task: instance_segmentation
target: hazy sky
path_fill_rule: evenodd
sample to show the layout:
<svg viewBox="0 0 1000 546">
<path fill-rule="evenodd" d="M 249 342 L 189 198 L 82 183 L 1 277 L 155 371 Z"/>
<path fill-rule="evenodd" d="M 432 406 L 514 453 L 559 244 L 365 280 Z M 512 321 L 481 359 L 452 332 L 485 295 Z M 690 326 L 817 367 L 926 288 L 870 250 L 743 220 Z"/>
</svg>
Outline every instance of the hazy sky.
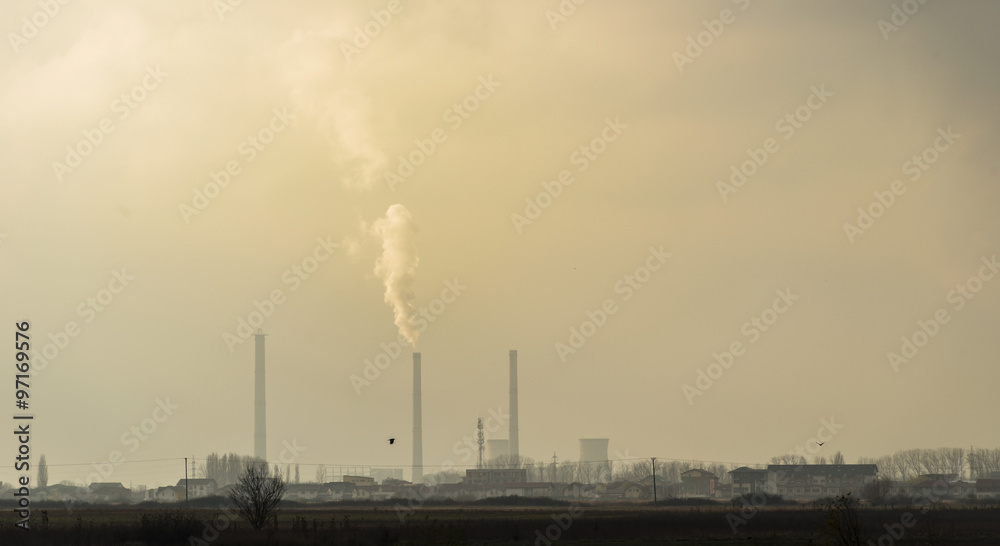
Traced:
<svg viewBox="0 0 1000 546">
<path fill-rule="evenodd" d="M 507 350 L 520 351 L 520 452 L 542 460 L 578 458 L 578 438 L 610 437 L 611 455 L 757 463 L 807 444 L 827 419 L 841 426 L 820 455 L 842 451 L 850 462 L 913 447 L 996 447 L 1000 274 L 984 264 L 1000 254 L 997 34 L 1000 5 L 986 1 L 940 2 L 894 2 L 616 1 L 561 2 L 495 1 L 246 2 L 228 11 L 208 2 L 70 2 L 49 18 L 34 1 L 4 2 L 0 14 L 6 45 L 1 53 L 0 312 L 11 339 L 16 321 L 31 320 L 37 374 L 31 378 L 32 451 L 48 457 L 51 481 L 84 480 L 117 449 L 128 462 L 100 480 L 161 486 L 183 477 L 181 458 L 231 451 L 250 454 L 253 447 L 253 343 L 233 343 L 256 304 L 266 309 L 268 459 L 278 461 L 286 443 L 305 447 L 294 463 L 410 466 L 412 349 L 406 348 L 369 385 L 351 381 L 399 335 L 376 262 L 384 252 L 377 220 L 401 203 L 416 269 L 400 300 L 422 308 L 423 416 L 425 472 L 447 463 L 475 464 L 456 444 L 474 433 L 476 417 L 507 413 Z M 736 343 L 739 355 L 728 369 L 708 366 Z M 11 463 L 17 446 L 9 434 L 0 447 Z M 699 370 L 716 378 L 697 395 Z M 7 462 L 1 480 L 17 476 Z"/>
</svg>

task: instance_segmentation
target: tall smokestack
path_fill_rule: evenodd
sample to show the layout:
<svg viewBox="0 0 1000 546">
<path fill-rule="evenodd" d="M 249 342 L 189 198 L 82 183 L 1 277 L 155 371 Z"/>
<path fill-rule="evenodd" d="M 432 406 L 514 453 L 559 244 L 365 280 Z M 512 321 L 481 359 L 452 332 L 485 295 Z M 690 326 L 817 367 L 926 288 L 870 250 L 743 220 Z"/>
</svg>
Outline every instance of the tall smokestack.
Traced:
<svg viewBox="0 0 1000 546">
<path fill-rule="evenodd" d="M 259 328 L 255 336 L 255 420 L 254 453 L 255 457 L 266 461 L 266 418 L 265 385 L 265 336 Z"/>
<path fill-rule="evenodd" d="M 518 430 L 518 406 L 517 383 L 517 350 L 510 350 L 509 355 L 509 380 L 510 384 L 509 399 L 509 454 L 516 461 L 519 455 Z"/>
<path fill-rule="evenodd" d="M 413 467 L 411 480 L 414 484 L 423 482 L 422 453 L 422 428 L 421 405 L 421 354 L 415 351 L 413 354 Z"/>
</svg>

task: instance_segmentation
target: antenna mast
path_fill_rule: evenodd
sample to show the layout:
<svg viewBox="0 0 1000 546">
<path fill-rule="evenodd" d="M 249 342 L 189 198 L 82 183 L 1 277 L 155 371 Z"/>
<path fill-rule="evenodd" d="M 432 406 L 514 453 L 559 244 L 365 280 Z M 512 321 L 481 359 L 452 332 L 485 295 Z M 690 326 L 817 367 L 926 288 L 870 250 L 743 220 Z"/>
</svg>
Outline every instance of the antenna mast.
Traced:
<svg viewBox="0 0 1000 546">
<path fill-rule="evenodd" d="M 478 437 L 477 441 L 478 445 L 478 463 L 477 468 L 482 469 L 484 465 L 483 458 L 484 460 L 484 443 L 485 445 L 483 419 L 478 417 L 477 430 L 478 428 Z"/>
</svg>

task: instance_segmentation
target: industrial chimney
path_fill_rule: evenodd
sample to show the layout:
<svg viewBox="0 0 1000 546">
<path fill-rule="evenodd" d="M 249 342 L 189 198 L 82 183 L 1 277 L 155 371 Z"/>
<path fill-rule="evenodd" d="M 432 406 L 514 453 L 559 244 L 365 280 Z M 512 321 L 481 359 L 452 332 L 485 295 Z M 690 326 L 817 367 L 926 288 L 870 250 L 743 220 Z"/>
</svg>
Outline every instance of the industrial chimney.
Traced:
<svg viewBox="0 0 1000 546">
<path fill-rule="evenodd" d="M 509 399 L 509 451 L 512 461 L 519 461 L 518 422 L 518 406 L 517 383 L 517 350 L 510 350 L 509 355 L 509 380 L 510 384 Z"/>
<path fill-rule="evenodd" d="M 413 354 L 413 467 L 411 479 L 412 483 L 422 483 L 423 479 L 422 456 L 422 433 L 421 400 L 421 354 L 415 351 Z"/>
<path fill-rule="evenodd" d="M 265 336 L 259 328 L 255 336 L 255 417 L 254 454 L 256 458 L 266 461 L 266 419 L 265 386 Z"/>
</svg>

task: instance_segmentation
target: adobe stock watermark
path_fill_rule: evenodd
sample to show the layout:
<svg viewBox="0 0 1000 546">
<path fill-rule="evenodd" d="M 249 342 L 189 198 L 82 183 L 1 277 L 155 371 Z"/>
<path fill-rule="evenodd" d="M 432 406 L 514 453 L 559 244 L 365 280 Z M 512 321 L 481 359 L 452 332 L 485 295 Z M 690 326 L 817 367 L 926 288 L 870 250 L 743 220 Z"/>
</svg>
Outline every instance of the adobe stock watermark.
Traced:
<svg viewBox="0 0 1000 546">
<path fill-rule="evenodd" d="M 901 344 L 899 353 L 892 351 L 887 354 L 888 363 L 897 374 L 901 365 L 909 363 L 941 330 L 952 318 L 945 306 L 936 310 L 928 320 L 916 320 L 917 328 L 911 335 L 904 335 L 901 339 Z M 947 303 L 951 304 L 955 312 L 961 311 L 983 288 L 985 283 L 993 279 L 1000 270 L 1000 262 L 995 254 L 990 257 L 983 256 L 979 259 L 983 264 L 978 269 L 976 273 L 947 293 L 945 298 Z"/>
<path fill-rule="evenodd" d="M 57 16 L 62 12 L 62 6 L 66 6 L 70 0 L 38 0 L 36 4 L 40 7 L 28 17 L 22 17 L 19 32 L 8 31 L 8 41 L 14 53 L 19 53 L 20 49 L 29 43 L 44 28 Z"/>
<path fill-rule="evenodd" d="M 751 494 L 749 500 L 743 497 L 738 498 L 741 508 L 738 513 L 728 512 L 725 519 L 734 534 L 738 533 L 738 527 L 746 524 L 757 515 L 760 509 L 767 505 L 767 496 L 765 492 L 758 491 Z M 824 444 L 832 440 L 840 429 L 844 428 L 843 424 L 836 423 L 834 415 L 828 420 L 824 418 L 820 420 L 820 425 L 815 436 L 810 438 L 806 441 L 805 446 L 797 446 L 793 451 L 804 460 L 807 454 L 814 454 L 819 452 L 821 448 L 820 443 Z M 776 472 L 775 483 L 778 488 L 788 485 L 790 478 L 789 473 L 782 469 Z M 804 464 L 796 465 L 791 473 L 796 473 L 802 470 Z"/>
<path fill-rule="evenodd" d="M 844 223 L 843 228 L 848 241 L 853 244 L 858 236 L 862 235 L 873 226 L 878 219 L 883 216 L 886 211 L 894 205 L 896 198 L 902 195 L 907 189 L 906 183 L 898 179 L 891 182 L 888 190 L 874 191 L 875 200 L 871 201 L 866 207 L 857 207 L 858 214 L 856 224 Z M 953 144 L 962 136 L 952 132 L 952 128 L 948 125 L 947 129 L 937 128 L 937 136 L 931 145 L 926 147 L 920 154 L 915 154 L 902 165 L 903 174 L 909 174 L 909 182 L 915 182 L 935 164 L 945 152 L 949 151 Z"/>
<path fill-rule="evenodd" d="M 368 387 L 381 376 L 382 372 L 388 369 L 410 344 L 402 335 L 398 334 L 396 340 L 389 343 L 380 343 L 380 351 L 371 359 L 365 359 L 360 375 L 353 374 L 348 378 L 357 395 L 361 394 L 362 387 Z M 457 277 L 445 281 L 439 297 L 433 299 L 425 306 L 421 306 L 417 311 L 417 316 L 412 322 L 420 335 L 439 317 L 445 312 L 449 305 L 453 304 L 462 293 L 467 290 L 467 286 L 460 283 Z"/>
<path fill-rule="evenodd" d="M 243 5 L 244 0 L 213 0 L 212 6 L 221 23 L 223 22 L 225 17 L 230 13 L 234 12 L 235 9 Z"/>
<path fill-rule="evenodd" d="M 613 298 L 606 298 L 596 310 L 585 310 L 586 319 L 577 327 L 569 327 L 570 334 L 565 344 L 561 341 L 556 343 L 554 347 L 562 363 L 567 363 L 567 358 L 584 347 L 588 340 L 596 334 L 598 330 L 606 324 L 610 316 L 620 311 L 619 301 Z M 649 247 L 647 256 L 644 263 L 616 282 L 612 287 L 615 294 L 620 294 L 620 302 L 624 303 L 632 298 L 636 291 L 640 289 L 650 281 L 654 273 L 660 270 L 672 254 L 664 252 L 662 244 L 659 248 Z"/>
<path fill-rule="evenodd" d="M 250 338 L 256 328 L 261 327 L 268 318 L 282 305 L 287 301 L 286 293 L 279 287 L 270 292 L 268 296 L 261 301 L 255 299 L 253 303 L 254 310 L 250 311 L 246 316 L 237 316 L 234 333 L 227 331 L 221 335 L 231 355 L 236 346 L 240 345 Z M 283 272 L 281 276 L 282 283 L 288 286 L 290 292 L 294 292 L 300 288 L 305 280 L 309 279 L 319 268 L 321 264 L 331 258 L 335 249 L 339 248 L 340 243 L 331 241 L 331 236 L 316 237 L 316 243 L 309 255 L 294 264 Z"/>
<path fill-rule="evenodd" d="M 736 192 L 746 184 L 766 163 L 773 154 L 781 149 L 777 139 L 770 137 L 764 140 L 762 147 L 758 148 L 746 148 L 747 159 L 741 162 L 738 167 L 736 163 L 731 165 L 729 183 L 720 180 L 715 183 L 723 202 L 728 201 L 728 195 Z M 826 90 L 825 84 L 821 84 L 818 88 L 814 85 L 810 87 L 811 94 L 807 98 L 804 103 L 779 118 L 774 125 L 774 130 L 782 136 L 785 141 L 789 140 L 810 121 L 814 113 L 820 111 L 834 93 Z"/>
<path fill-rule="evenodd" d="M 545 11 L 545 16 L 552 30 L 555 31 L 558 25 L 565 22 L 577 12 L 577 8 L 585 3 L 587 0 L 560 0 L 554 9 L 549 9 Z"/>
<path fill-rule="evenodd" d="M 373 42 L 392 21 L 394 17 L 400 14 L 404 8 L 400 0 L 389 0 L 384 9 L 370 11 L 370 19 L 362 26 L 356 26 L 354 36 L 351 42 L 340 42 L 340 49 L 347 63 L 352 62 L 352 56 L 358 55 Z"/>
<path fill-rule="evenodd" d="M 911 16 L 915 15 L 919 10 L 922 5 L 926 4 L 927 0 L 905 0 L 899 5 L 893 3 L 888 21 L 880 19 L 876 22 L 879 30 L 883 36 L 884 41 L 889 41 L 891 32 L 898 32 L 902 26 L 908 22 Z"/>
<path fill-rule="evenodd" d="M 708 365 L 705 372 L 700 366 L 696 371 L 695 387 L 688 384 L 682 385 L 682 392 L 690 405 L 693 405 L 695 397 L 702 395 L 731 368 L 738 358 L 744 355 L 746 349 L 743 343 L 739 341 L 733 341 L 726 350 L 720 353 L 712 353 L 713 362 Z M 748 340 L 748 345 L 754 343 L 759 340 L 763 332 L 768 331 L 777 321 L 780 316 L 789 310 L 800 297 L 791 293 L 791 287 L 774 291 L 778 297 L 773 300 L 772 304 L 743 324 L 741 332 Z"/>
<path fill-rule="evenodd" d="M 543 190 L 533 197 L 524 198 L 526 204 L 522 215 L 518 213 L 511 213 L 511 220 L 518 234 L 522 233 L 524 227 L 529 225 L 541 216 L 543 210 L 547 209 L 562 193 L 564 188 L 572 184 L 575 180 L 570 170 L 562 169 L 554 180 L 540 182 Z M 581 145 L 570 154 L 569 159 L 570 164 L 576 166 L 579 173 L 586 171 L 592 163 L 608 150 L 610 143 L 616 141 L 628 126 L 620 121 L 620 117 L 616 115 L 614 119 L 606 118 L 604 126 L 598 135 L 585 144 Z"/>
<path fill-rule="evenodd" d="M 395 191 L 396 187 L 414 174 L 417 167 L 421 166 L 436 152 L 439 147 L 447 141 L 449 135 L 443 127 L 439 127 L 432 130 L 426 138 L 419 137 L 414 140 L 414 146 L 409 152 L 397 156 L 398 162 L 395 170 L 389 170 L 384 173 L 384 178 L 390 190 Z M 452 132 L 458 130 L 472 114 L 478 111 L 485 102 L 491 98 L 502 83 L 494 80 L 492 73 L 486 76 L 480 76 L 476 87 L 462 99 L 454 103 L 443 112 L 442 119 Z"/>
<path fill-rule="evenodd" d="M 210 181 L 201 188 L 194 188 L 192 201 L 190 205 L 185 202 L 178 205 L 179 212 L 186 224 L 190 224 L 192 217 L 200 214 L 216 198 L 226 189 L 234 178 L 242 173 L 243 167 L 238 159 L 230 159 L 224 166 L 223 170 L 209 172 Z M 286 108 L 279 109 L 274 108 L 268 123 L 253 134 L 249 135 L 236 146 L 236 153 L 244 158 L 244 166 L 249 166 L 274 140 L 276 136 L 286 130 L 296 119 L 296 115 L 288 113 Z"/>
<path fill-rule="evenodd" d="M 733 24 L 736 20 L 736 13 L 727 8 L 722 10 L 717 18 L 709 20 L 703 20 L 703 25 L 705 29 L 694 35 L 689 35 L 686 40 L 687 44 L 684 50 L 685 55 L 678 51 L 673 52 L 672 56 L 679 73 L 683 73 L 685 66 L 691 64 L 703 54 L 705 50 L 711 47 L 724 32 L 727 25 Z M 750 0 L 731 0 L 742 12 L 749 8 Z"/>
<path fill-rule="evenodd" d="M 73 144 L 65 146 L 66 153 L 62 161 L 51 161 L 51 167 L 58 181 L 63 182 L 66 176 L 72 173 L 83 164 L 84 159 L 90 157 L 105 140 L 108 135 L 116 130 L 116 126 L 111 117 L 104 117 L 92 128 L 86 128 L 81 131 L 83 137 Z M 158 63 L 155 67 L 146 65 L 145 70 L 146 74 L 127 92 L 120 95 L 111 102 L 110 111 L 117 114 L 120 121 L 126 120 L 137 107 L 147 99 L 150 93 L 158 88 L 168 74 L 160 69 Z"/>
<path fill-rule="evenodd" d="M 136 277 L 127 273 L 125 268 L 111 271 L 111 276 L 105 288 L 101 288 L 97 292 L 81 301 L 76 308 L 76 314 L 83 319 L 83 324 L 90 324 L 96 319 L 97 315 L 107 309 L 130 284 Z M 47 335 L 48 342 L 39 341 L 31 351 L 34 362 L 31 371 L 33 376 L 42 371 L 64 351 L 68 348 L 73 338 L 79 336 L 82 331 L 81 324 L 74 320 L 69 320 L 64 325 L 62 329 Z"/>
</svg>

